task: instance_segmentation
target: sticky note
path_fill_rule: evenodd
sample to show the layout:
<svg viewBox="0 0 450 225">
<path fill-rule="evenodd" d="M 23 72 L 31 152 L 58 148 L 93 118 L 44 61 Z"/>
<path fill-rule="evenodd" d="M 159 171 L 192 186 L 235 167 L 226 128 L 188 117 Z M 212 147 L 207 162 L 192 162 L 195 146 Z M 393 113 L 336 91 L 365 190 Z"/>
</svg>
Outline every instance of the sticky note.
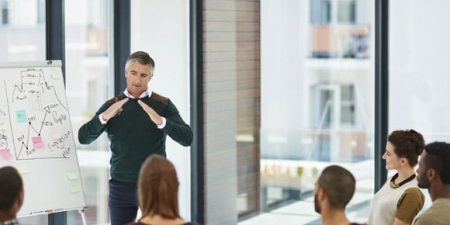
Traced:
<svg viewBox="0 0 450 225">
<path fill-rule="evenodd" d="M 79 185 L 80 187 L 78 180 L 69 180 L 69 190 L 71 193 L 75 193 L 80 192 L 80 188 Z"/>
<path fill-rule="evenodd" d="M 60 75 L 56 73 L 51 73 L 51 78 L 55 80 L 59 80 L 60 79 Z"/>
<path fill-rule="evenodd" d="M 78 178 L 78 176 L 73 172 L 68 172 L 66 173 L 67 179 L 72 180 L 77 180 Z"/>
<path fill-rule="evenodd" d="M 6 160 L 10 160 L 12 155 L 11 154 L 9 149 L 0 149 L 0 154 L 1 158 L 5 159 Z"/>
<path fill-rule="evenodd" d="M 80 185 L 77 174 L 73 172 L 67 172 L 66 175 L 68 181 L 69 187 L 69 191 L 72 193 L 76 193 L 80 191 Z"/>
<path fill-rule="evenodd" d="M 38 149 L 43 147 L 45 146 L 44 144 L 41 136 L 34 136 L 36 137 L 32 137 L 32 141 L 34 149 Z"/>
<path fill-rule="evenodd" d="M 24 110 L 17 110 L 16 112 L 17 120 L 19 123 L 23 123 L 27 122 L 26 111 Z"/>
</svg>

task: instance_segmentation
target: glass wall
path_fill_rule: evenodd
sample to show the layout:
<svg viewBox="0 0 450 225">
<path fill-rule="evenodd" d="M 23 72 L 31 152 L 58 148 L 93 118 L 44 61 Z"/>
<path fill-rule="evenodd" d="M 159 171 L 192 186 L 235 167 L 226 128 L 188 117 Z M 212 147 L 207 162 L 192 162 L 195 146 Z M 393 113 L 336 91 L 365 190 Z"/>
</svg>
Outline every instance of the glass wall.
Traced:
<svg viewBox="0 0 450 225">
<path fill-rule="evenodd" d="M 450 2 L 441 1 L 439 5 L 431 4 L 416 0 L 411 1 L 401 0 L 399 1 L 390 1 L 389 32 L 389 131 L 400 129 L 414 129 L 423 134 L 426 142 L 441 141 L 450 142 L 450 120 L 448 116 L 450 112 L 450 106 L 446 104 L 450 95 L 450 90 L 448 86 L 450 79 L 448 75 L 450 68 L 446 49 L 450 49 L 450 43 L 447 43 L 450 37 L 450 31 L 446 28 L 450 23 L 446 18 L 450 18 L 448 11 L 450 7 Z M 430 199 L 424 206 L 427 207 L 430 203 Z M 429 197 L 425 190 L 424 196 Z"/>
<path fill-rule="evenodd" d="M 45 60 L 46 55 L 45 36 L 45 0 L 0 0 L 0 50 L 0 62 L 27 61 Z"/>
<path fill-rule="evenodd" d="M 190 124 L 190 120 L 189 57 L 189 6 L 188 1 L 167 0 L 163 1 L 157 0 L 131 0 L 131 31 L 130 35 L 131 41 L 131 52 L 140 50 L 148 52 L 155 61 L 154 75 L 149 84 L 149 89 L 161 95 L 168 97 L 176 106 L 181 116 L 186 123 Z M 181 216 L 186 220 L 190 220 L 190 154 L 189 147 L 183 147 L 168 137 L 166 143 L 167 156 L 175 165 L 180 183 L 179 197 L 180 211 Z"/>
<path fill-rule="evenodd" d="M 71 114 L 72 123 L 76 141 L 79 127 L 94 116 L 97 110 L 105 101 L 113 96 L 112 71 L 110 61 L 113 56 L 109 47 L 112 29 L 110 29 L 112 22 L 111 12 L 112 2 L 105 0 L 65 0 L 65 28 L 66 64 L 65 68 L 67 97 Z M 86 214 L 87 224 L 109 224 L 107 199 L 108 193 L 109 167 L 109 148 L 106 135 L 104 134 L 95 141 L 89 145 L 82 145 L 77 142 L 77 150 L 87 208 Z M 68 224 L 82 224 L 80 215 L 75 211 L 70 211 L 68 215 Z"/>
<path fill-rule="evenodd" d="M 373 138 L 374 118 L 374 0 L 303 0 L 276 1 L 264 0 L 261 3 L 261 159 L 260 163 L 261 181 L 262 214 L 257 217 L 241 222 L 246 225 L 255 224 L 320 224 L 319 214 L 315 213 L 313 200 L 314 184 L 322 169 L 332 163 L 347 167 L 357 178 L 357 190 L 348 207 L 348 214 L 352 221 L 366 222 L 370 200 L 373 195 L 374 161 L 374 150 Z"/>
<path fill-rule="evenodd" d="M 450 109 L 445 103 L 450 95 L 450 90 L 447 86 L 450 79 L 448 75 L 450 68 L 446 49 L 450 49 L 450 43 L 447 43 L 450 37 L 450 31 L 444 28 L 450 24 L 446 19 L 450 17 L 446 12 L 450 9 L 450 2 L 443 1 L 441 5 L 426 4 L 421 1 L 409 1 L 403 0 L 390 2 L 390 12 L 402 12 L 402 14 L 390 13 L 389 36 L 390 47 L 389 52 L 389 97 L 389 130 L 413 128 L 423 134 L 426 142 L 438 140 L 450 142 L 450 121 L 448 117 Z"/>
<path fill-rule="evenodd" d="M 45 0 L 0 0 L 0 50 L 0 63 L 16 62 L 21 61 L 41 61 L 46 59 L 45 26 Z M 25 217 L 19 219 L 21 224 L 31 225 L 46 224 L 47 222 L 47 215 L 43 215 L 39 216 Z"/>
</svg>

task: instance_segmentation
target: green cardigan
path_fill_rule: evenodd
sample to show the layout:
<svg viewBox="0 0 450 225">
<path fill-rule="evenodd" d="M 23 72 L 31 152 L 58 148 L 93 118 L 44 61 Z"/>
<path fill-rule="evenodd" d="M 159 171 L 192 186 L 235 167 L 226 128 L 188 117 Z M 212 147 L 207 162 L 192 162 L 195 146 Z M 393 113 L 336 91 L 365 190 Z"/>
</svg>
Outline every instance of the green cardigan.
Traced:
<svg viewBox="0 0 450 225">
<path fill-rule="evenodd" d="M 168 135 L 174 140 L 184 146 L 190 146 L 192 142 L 193 136 L 191 128 L 184 122 L 174 104 L 167 98 L 161 96 L 153 92 L 150 98 L 148 96 L 140 99 L 152 108 L 160 115 L 166 118 L 166 124 L 164 128 L 160 129 L 153 123 L 148 115 L 137 102 L 137 100 L 130 98 L 128 102 L 123 105 L 123 111 L 119 114 L 112 118 L 104 126 L 99 119 L 99 115 L 105 111 L 114 103 L 127 97 L 123 94 L 107 101 L 100 108 L 92 119 L 81 127 L 78 132 L 78 139 L 81 144 L 88 144 L 94 141 L 102 132 L 106 130 L 110 143 L 110 148 L 112 152 L 112 156 L 110 160 L 111 167 L 110 172 L 112 178 L 120 181 L 137 182 L 139 171 L 142 164 L 149 155 L 156 154 L 166 156 L 165 145 L 166 135 Z"/>
</svg>

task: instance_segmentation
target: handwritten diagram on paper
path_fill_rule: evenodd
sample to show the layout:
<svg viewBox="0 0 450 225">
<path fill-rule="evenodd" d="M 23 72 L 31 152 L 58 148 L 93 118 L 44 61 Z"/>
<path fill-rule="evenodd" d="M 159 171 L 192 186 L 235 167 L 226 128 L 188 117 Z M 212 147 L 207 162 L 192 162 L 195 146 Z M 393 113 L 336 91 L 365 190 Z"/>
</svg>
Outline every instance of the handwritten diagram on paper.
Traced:
<svg viewBox="0 0 450 225">
<path fill-rule="evenodd" d="M 56 90 L 59 86 L 63 87 L 63 85 L 56 82 L 62 82 L 61 76 L 56 76 L 48 71 L 37 68 L 30 68 L 14 71 L 6 78 L 0 77 L 0 86 L 2 90 L 0 92 L 0 160 L 27 160 L 50 159 L 60 158 L 65 159 L 69 158 L 74 147 L 72 131 L 69 119 L 69 112 L 67 107 L 62 100 L 65 99 L 64 90 Z"/>
</svg>

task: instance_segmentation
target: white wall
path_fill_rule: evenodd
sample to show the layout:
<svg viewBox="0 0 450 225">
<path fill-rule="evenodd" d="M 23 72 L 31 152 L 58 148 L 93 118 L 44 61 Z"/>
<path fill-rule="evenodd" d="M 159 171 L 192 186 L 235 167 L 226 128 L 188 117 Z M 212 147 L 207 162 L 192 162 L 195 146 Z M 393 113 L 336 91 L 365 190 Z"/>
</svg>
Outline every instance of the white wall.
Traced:
<svg viewBox="0 0 450 225">
<path fill-rule="evenodd" d="M 169 97 L 179 110 L 180 114 L 185 121 L 190 124 L 189 66 L 189 6 L 188 1 L 166 0 L 135 0 L 131 2 L 131 51 L 142 50 L 148 52 L 155 61 L 155 67 L 154 76 L 149 85 L 152 90 L 164 96 Z M 179 194 L 181 215 L 184 219 L 189 220 L 190 216 L 190 148 L 185 148 L 168 138 L 166 147 L 169 159 L 175 164 L 180 182 L 180 190 Z"/>
</svg>

